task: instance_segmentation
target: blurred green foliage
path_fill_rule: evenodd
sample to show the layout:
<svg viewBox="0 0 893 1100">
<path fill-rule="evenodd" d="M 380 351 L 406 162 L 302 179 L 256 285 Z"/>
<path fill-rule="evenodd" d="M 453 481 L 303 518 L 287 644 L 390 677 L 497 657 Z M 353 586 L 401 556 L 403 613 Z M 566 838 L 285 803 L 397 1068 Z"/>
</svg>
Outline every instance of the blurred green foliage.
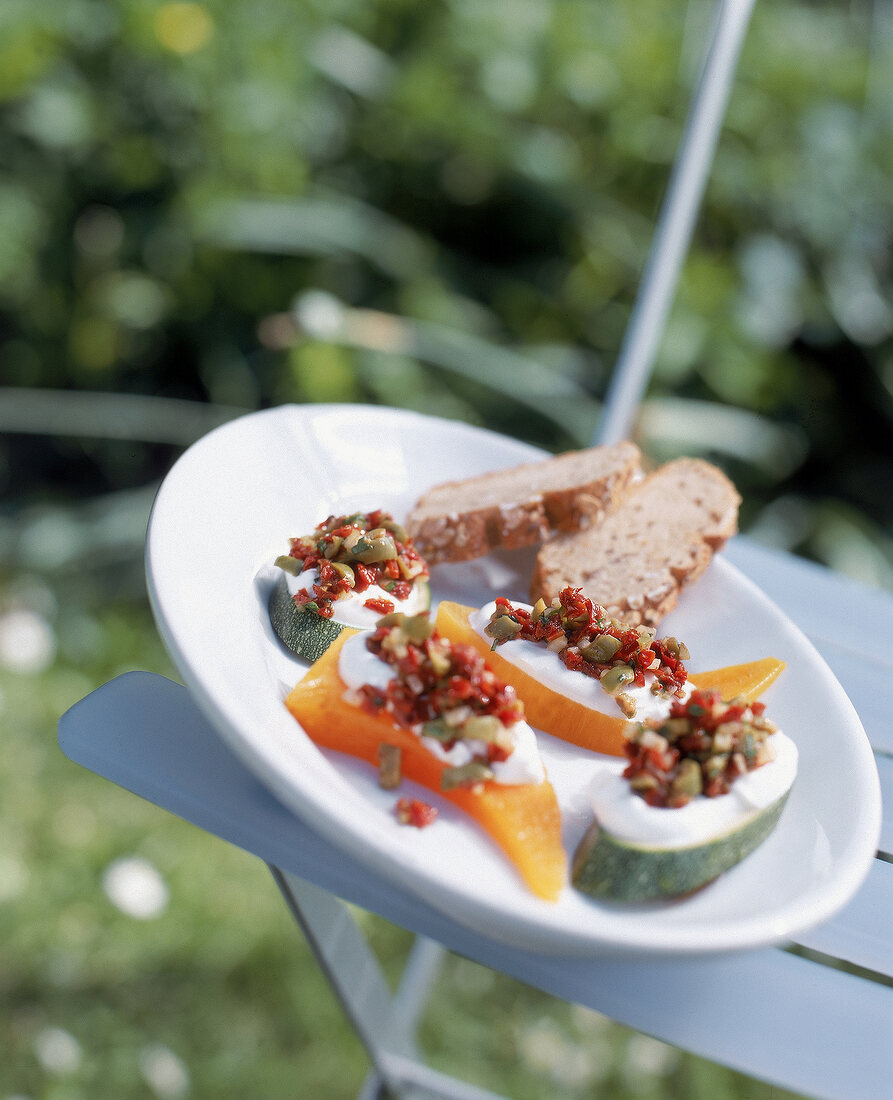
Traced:
<svg viewBox="0 0 893 1100">
<path fill-rule="evenodd" d="M 557 450 L 589 439 L 632 304 L 709 25 L 708 0 L 648 0 L 586 4 L 573 0 L 217 2 L 7 0 L 0 15 L 0 367 L 5 385 L 165 395 L 250 409 L 284 401 L 363 400 L 405 405 L 490 425 Z M 885 4 L 781 0 L 757 6 L 695 240 L 659 358 L 639 439 L 654 458 L 697 449 L 721 462 L 745 490 L 744 525 L 765 537 L 852 571 L 855 555 L 834 552 L 839 537 L 877 550 L 862 555 L 864 579 L 889 584 L 893 309 L 890 298 L 893 29 Z M 173 456 L 135 443 L 128 458 L 62 440 L 52 456 L 13 439 L 0 463 L 6 485 L 37 493 L 62 472 L 95 490 L 157 477 Z M 535 401 L 516 401 L 514 378 L 533 369 Z M 719 405 L 748 414 L 722 421 L 709 415 Z"/>
<path fill-rule="evenodd" d="M 0 7 L 0 430 L 0 720 L 0 929 L 5 947 L 0 996 L 8 1026 L 0 1040 L 0 1093 L 69 1100 L 89 1096 L 293 1096 L 354 1096 L 366 1063 L 256 863 L 194 831 L 64 761 L 52 741 L 57 714 L 93 686 L 131 666 L 169 671 L 142 600 L 143 525 L 155 486 L 184 444 L 235 412 L 284 402 L 373 401 L 476 422 L 556 450 L 589 440 L 632 306 L 709 27 L 709 0 L 376 0 L 205 0 L 5 0 Z M 757 5 L 703 209 L 636 435 L 652 459 L 701 452 L 726 467 L 744 492 L 744 529 L 876 584 L 893 584 L 893 295 L 893 16 L 887 3 L 775 0 Z M 436 1064 L 517 1096 L 768 1096 L 770 1092 L 456 960 L 451 960 L 424 1035 Z M 169 906 L 137 926 L 102 890 L 109 866 L 136 857 L 149 862 L 170 893 Z M 370 931 L 391 963 L 403 956 L 405 936 L 370 919 Z"/>
</svg>

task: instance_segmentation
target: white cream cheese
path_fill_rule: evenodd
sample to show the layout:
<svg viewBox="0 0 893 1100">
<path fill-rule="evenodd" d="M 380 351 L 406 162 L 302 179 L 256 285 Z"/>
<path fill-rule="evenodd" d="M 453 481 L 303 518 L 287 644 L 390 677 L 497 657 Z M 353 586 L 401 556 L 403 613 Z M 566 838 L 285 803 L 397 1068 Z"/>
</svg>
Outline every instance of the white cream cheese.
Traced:
<svg viewBox="0 0 893 1100">
<path fill-rule="evenodd" d="M 607 831 L 622 840 L 658 848 L 686 847 L 708 842 L 741 825 L 756 812 L 771 805 L 790 789 L 796 776 L 798 756 L 796 744 L 778 730 L 769 737 L 768 743 L 775 751 L 775 760 L 736 778 L 728 793 L 712 798 L 700 795 L 681 808 L 653 807 L 632 791 L 629 781 L 621 776 L 627 762 L 619 760 L 600 764 L 591 787 L 592 806 L 599 824 Z"/>
<path fill-rule="evenodd" d="M 340 624 L 358 629 L 373 629 L 381 616 L 381 612 L 364 606 L 365 601 L 372 599 L 387 599 L 394 605 L 394 610 L 410 615 L 427 609 L 427 593 L 425 585 L 413 584 L 409 596 L 404 600 L 399 600 L 378 585 L 371 585 L 361 593 L 350 592 L 333 603 L 334 620 Z M 318 569 L 308 569 L 297 575 L 286 572 L 289 591 L 293 596 L 303 591 L 312 594 L 314 584 L 318 582 Z"/>
<path fill-rule="evenodd" d="M 604 690 L 599 680 L 567 668 L 558 655 L 544 644 L 524 639 L 515 639 L 498 646 L 497 653 L 504 659 L 536 679 L 545 686 L 590 708 L 613 717 L 624 718 L 614 696 Z M 655 679 L 653 673 L 645 672 L 645 685 L 624 687 L 623 691 L 635 704 L 634 720 L 638 721 L 665 716 L 669 708 L 670 696 L 652 693 L 651 687 Z M 496 607 L 495 600 L 470 615 L 470 625 L 487 643 L 493 643 L 485 630 Z M 686 682 L 680 695 L 672 698 L 686 699 L 691 693 L 692 687 Z M 517 603 L 517 607 L 530 611 L 532 605 Z"/>
<path fill-rule="evenodd" d="M 537 784 L 545 779 L 545 771 L 538 749 L 534 732 L 527 722 L 520 721 L 507 728 L 513 742 L 513 750 L 507 760 L 493 762 L 490 766 L 494 774 L 494 782 L 507 785 Z M 367 635 L 357 634 L 348 638 L 340 651 L 338 671 L 350 693 L 356 693 L 364 683 L 383 690 L 394 676 L 394 671 L 390 665 L 368 650 L 366 645 Z M 452 766 L 459 766 L 470 761 L 476 753 L 486 753 L 486 743 L 473 740 L 459 741 L 448 750 L 436 739 L 420 735 L 421 742 L 436 756 Z"/>
</svg>

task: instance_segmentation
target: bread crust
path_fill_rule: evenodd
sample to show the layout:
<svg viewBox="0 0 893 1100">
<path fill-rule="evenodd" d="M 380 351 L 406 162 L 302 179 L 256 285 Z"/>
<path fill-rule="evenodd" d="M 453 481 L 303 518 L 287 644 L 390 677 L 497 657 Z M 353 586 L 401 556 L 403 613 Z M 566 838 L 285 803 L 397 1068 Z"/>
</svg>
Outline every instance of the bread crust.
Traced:
<svg viewBox="0 0 893 1100">
<path fill-rule="evenodd" d="M 640 471 L 641 454 L 634 444 L 625 442 L 607 447 L 595 447 L 465 479 L 446 482 L 431 489 L 418 500 L 405 524 L 419 551 L 429 564 L 470 560 L 499 549 L 515 549 L 543 542 L 554 533 L 581 530 L 599 520 L 621 500 Z"/>
<path fill-rule="evenodd" d="M 663 465 L 640 481 L 599 525 L 579 533 L 559 535 L 546 542 L 539 551 L 531 585 L 531 600 L 555 598 L 564 586 L 581 587 L 587 597 L 604 606 L 612 616 L 633 624 L 655 625 L 676 605 L 682 588 L 699 578 L 714 555 L 736 531 L 740 497 L 731 481 L 718 468 L 702 460 L 684 458 Z"/>
</svg>

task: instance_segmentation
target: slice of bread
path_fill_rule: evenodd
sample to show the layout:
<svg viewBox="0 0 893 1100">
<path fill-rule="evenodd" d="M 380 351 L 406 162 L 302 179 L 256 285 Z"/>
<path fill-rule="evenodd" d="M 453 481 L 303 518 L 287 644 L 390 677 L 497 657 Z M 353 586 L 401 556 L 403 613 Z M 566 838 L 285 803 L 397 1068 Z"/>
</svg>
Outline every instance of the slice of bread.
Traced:
<svg viewBox="0 0 893 1100">
<path fill-rule="evenodd" d="M 531 599 L 553 599 L 565 586 L 581 587 L 585 595 L 606 608 L 612 616 L 633 624 L 655 625 L 676 605 L 681 588 L 699 578 L 715 553 L 736 531 L 740 498 L 732 482 L 717 467 L 698 459 L 681 458 L 663 465 L 633 486 L 619 505 L 598 524 L 583 532 L 557 536 L 540 547 L 531 587 Z"/>
<path fill-rule="evenodd" d="M 429 564 L 463 561 L 478 557 L 500 548 L 513 549 L 541 542 L 555 532 L 580 530 L 599 519 L 620 500 L 639 471 L 641 454 L 635 444 L 622 442 L 615 445 L 595 447 L 435 486 L 419 498 L 405 525 L 418 550 Z"/>
</svg>

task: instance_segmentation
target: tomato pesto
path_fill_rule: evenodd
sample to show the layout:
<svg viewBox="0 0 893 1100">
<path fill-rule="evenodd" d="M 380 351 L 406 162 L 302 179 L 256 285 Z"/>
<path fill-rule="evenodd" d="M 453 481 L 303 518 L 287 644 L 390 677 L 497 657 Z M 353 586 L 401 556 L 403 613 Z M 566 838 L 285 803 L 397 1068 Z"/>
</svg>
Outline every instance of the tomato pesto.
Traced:
<svg viewBox="0 0 893 1100">
<path fill-rule="evenodd" d="M 408 599 L 416 582 L 428 579 L 428 567 L 402 526 L 382 509 L 367 513 L 330 516 L 316 527 L 313 533 L 290 540 L 290 553 L 276 558 L 276 565 L 294 575 L 316 569 L 317 577 L 310 589 L 300 590 L 293 597 L 296 606 L 315 612 L 323 618 L 333 618 L 335 602 L 350 595 L 360 595 L 376 585 L 388 595 L 370 595 L 363 605 L 381 615 L 394 611 L 396 603 Z"/>
<path fill-rule="evenodd" d="M 635 712 L 635 706 L 625 707 L 624 689 L 646 686 L 646 674 L 650 674 L 651 690 L 654 694 L 679 695 L 688 678 L 684 662 L 689 656 L 687 648 L 673 637 L 658 639 L 653 628 L 642 626 L 633 627 L 609 616 L 605 608 L 584 596 L 579 588 L 566 587 L 548 604 L 541 598 L 529 611 L 500 596 L 484 632 L 493 640 L 493 648 L 515 639 L 541 643 L 557 654 L 567 668 L 598 680 L 605 691 L 616 697 L 621 708 L 630 718 Z"/>
<path fill-rule="evenodd" d="M 437 634 L 426 612 L 409 617 L 397 612 L 382 618 L 365 640 L 366 649 L 391 668 L 393 674 L 384 687 L 363 683 L 356 693 L 356 703 L 369 713 L 387 715 L 395 725 L 435 741 L 446 753 L 462 741 L 470 750 L 469 760 L 458 766 L 443 770 L 442 787 L 470 786 L 493 778 L 492 764 L 506 761 L 514 750 L 513 725 L 524 720 L 523 706 L 512 687 L 500 680 L 473 646 L 451 642 Z"/>
<path fill-rule="evenodd" d="M 679 808 L 700 794 L 711 798 L 727 793 L 735 779 L 773 760 L 776 754 L 769 739 L 778 727 L 764 716 L 764 703 L 738 700 L 723 702 L 718 692 L 696 690 L 686 701 L 673 700 L 667 719 L 628 724 L 626 754 L 630 762 L 623 774 L 629 780 L 632 790 L 653 807 Z"/>
</svg>

